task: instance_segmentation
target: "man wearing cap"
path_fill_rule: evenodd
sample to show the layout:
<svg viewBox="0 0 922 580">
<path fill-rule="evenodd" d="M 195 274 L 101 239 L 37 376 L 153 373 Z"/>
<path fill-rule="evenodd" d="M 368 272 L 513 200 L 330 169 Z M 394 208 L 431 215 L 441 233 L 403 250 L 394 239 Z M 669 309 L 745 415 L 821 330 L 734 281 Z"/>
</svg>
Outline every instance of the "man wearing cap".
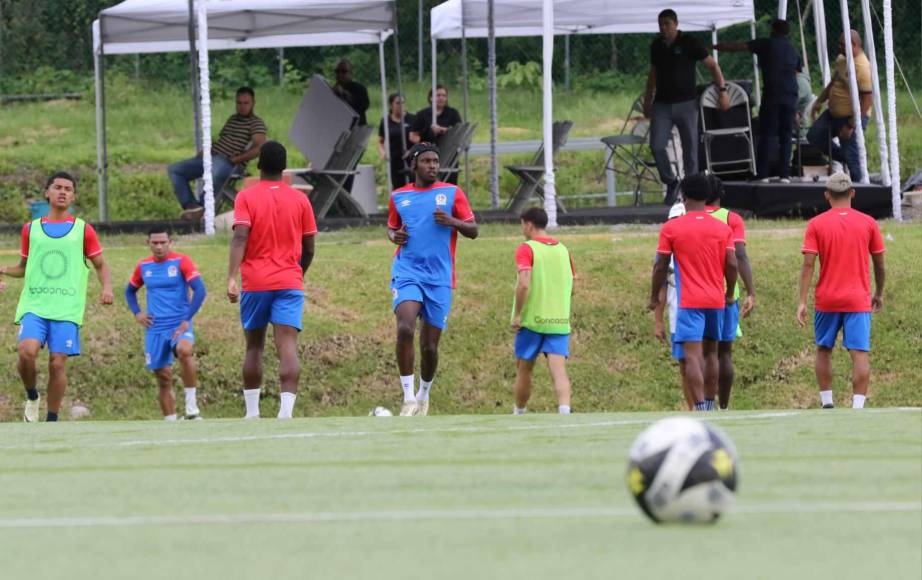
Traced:
<svg viewBox="0 0 922 580">
<path fill-rule="evenodd" d="M 856 193 L 848 176 L 840 172 L 828 178 L 825 196 L 832 208 L 812 219 L 807 225 L 802 251 L 804 257 L 799 286 L 799 301 L 796 316 L 801 328 L 806 325 L 808 291 L 812 283 L 816 258 L 820 258 L 820 272 L 815 291 L 815 309 L 814 324 L 816 348 L 815 370 L 823 408 L 834 408 L 832 386 L 833 379 L 832 353 L 839 331 L 843 334 L 843 346 L 848 350 L 852 360 L 852 408 L 863 408 L 868 392 L 870 376 L 869 350 L 870 346 L 871 312 L 880 312 L 883 305 L 883 292 L 885 280 L 884 245 L 878 224 L 869 216 L 853 209 L 850 204 Z M 875 293 L 870 295 L 869 254 L 874 267 Z"/>
</svg>

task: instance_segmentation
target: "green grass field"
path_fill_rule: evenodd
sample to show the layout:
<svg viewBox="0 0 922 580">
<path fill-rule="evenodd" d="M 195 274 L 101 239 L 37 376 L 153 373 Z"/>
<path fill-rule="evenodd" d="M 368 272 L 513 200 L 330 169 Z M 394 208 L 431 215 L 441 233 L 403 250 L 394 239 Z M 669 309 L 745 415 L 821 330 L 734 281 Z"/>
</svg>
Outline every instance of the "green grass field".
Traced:
<svg viewBox="0 0 922 580">
<path fill-rule="evenodd" d="M 741 479 L 736 507 L 714 526 L 692 527 L 652 525 L 637 509 L 624 484 L 627 450 L 634 437 L 657 416 L 647 413 L 403 418 L 345 418 L 245 421 L 219 420 L 174 424 L 147 422 L 0 425 L 0 540 L 3 578 L 614 578 L 919 578 L 922 573 L 922 415 L 918 408 L 709 414 L 738 446 Z"/>
</svg>

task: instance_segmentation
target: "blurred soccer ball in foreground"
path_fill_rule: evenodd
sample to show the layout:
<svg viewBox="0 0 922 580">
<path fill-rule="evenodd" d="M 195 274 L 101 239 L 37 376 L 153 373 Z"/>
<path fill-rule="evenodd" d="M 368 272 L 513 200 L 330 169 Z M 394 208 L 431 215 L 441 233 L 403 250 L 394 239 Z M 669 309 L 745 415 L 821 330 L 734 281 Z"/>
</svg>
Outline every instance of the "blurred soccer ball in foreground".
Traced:
<svg viewBox="0 0 922 580">
<path fill-rule="evenodd" d="M 725 434 L 706 422 L 686 417 L 677 417 L 658 421 L 639 435 L 630 449 L 627 482 L 629 490 L 645 514 L 655 522 L 707 523 L 716 521 L 732 503 L 737 484 L 737 459 L 734 447 Z"/>
<path fill-rule="evenodd" d="M 379 406 L 374 408 L 370 413 L 369 411 L 369 416 L 384 417 L 392 417 L 392 412 L 384 406 Z"/>
</svg>

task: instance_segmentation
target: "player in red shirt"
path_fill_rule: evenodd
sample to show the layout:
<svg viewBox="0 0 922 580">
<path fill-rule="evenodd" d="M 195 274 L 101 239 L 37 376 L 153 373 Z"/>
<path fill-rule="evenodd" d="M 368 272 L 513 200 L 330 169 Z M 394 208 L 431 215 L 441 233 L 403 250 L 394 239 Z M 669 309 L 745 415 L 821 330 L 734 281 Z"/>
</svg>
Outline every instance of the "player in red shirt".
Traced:
<svg viewBox="0 0 922 580">
<path fill-rule="evenodd" d="M 815 313 L 814 322 L 816 350 L 815 370 L 823 408 L 833 408 L 832 379 L 832 353 L 840 328 L 843 333 L 843 346 L 848 350 L 852 360 L 853 408 L 863 408 L 868 391 L 870 378 L 870 364 L 869 360 L 871 312 L 879 312 L 883 305 L 883 292 L 885 280 L 884 245 L 878 225 L 873 218 L 850 208 L 855 193 L 848 175 L 837 173 L 828 178 L 825 196 L 832 208 L 812 219 L 807 225 L 802 251 L 804 258 L 800 279 L 797 320 L 802 328 L 806 323 L 808 291 L 812 283 L 816 258 L 820 258 L 820 272 L 815 291 Z M 873 262 L 876 286 L 874 296 L 870 295 L 869 254 Z"/>
<path fill-rule="evenodd" d="M 666 222 L 661 229 L 653 273 L 649 309 L 655 310 L 659 302 L 661 289 L 666 281 L 671 256 L 674 256 L 675 283 L 679 306 L 677 316 L 675 342 L 683 345 L 685 357 L 684 391 L 695 396 L 695 410 L 706 410 L 704 387 L 705 360 L 704 351 L 708 352 L 711 359 L 716 359 L 716 343 L 719 339 L 720 316 L 725 306 L 735 303 L 733 290 L 737 279 L 737 262 L 730 228 L 704 211 L 710 187 L 706 175 L 696 174 L 684 178 L 681 185 L 685 199 L 686 215 Z M 716 360 L 711 360 L 712 368 L 716 368 Z"/>
<path fill-rule="evenodd" d="M 283 145 L 275 141 L 269 141 L 261 146 L 258 166 L 261 172 L 260 183 L 240 192 L 235 200 L 234 219 L 234 235 L 231 243 L 227 287 L 227 296 L 232 303 L 241 302 L 241 320 L 246 340 L 246 352 L 243 364 L 244 396 L 247 419 L 258 418 L 262 378 L 262 358 L 268 324 L 273 324 L 275 342 L 279 358 L 280 402 L 279 419 L 291 418 L 297 392 L 300 370 L 297 349 L 298 333 L 301 329 L 304 300 L 303 279 L 314 257 L 314 238 L 317 228 L 311 204 L 305 195 L 282 182 L 282 175 L 286 166 L 287 152 Z M 241 275 L 242 295 L 237 283 L 238 269 Z"/>
</svg>

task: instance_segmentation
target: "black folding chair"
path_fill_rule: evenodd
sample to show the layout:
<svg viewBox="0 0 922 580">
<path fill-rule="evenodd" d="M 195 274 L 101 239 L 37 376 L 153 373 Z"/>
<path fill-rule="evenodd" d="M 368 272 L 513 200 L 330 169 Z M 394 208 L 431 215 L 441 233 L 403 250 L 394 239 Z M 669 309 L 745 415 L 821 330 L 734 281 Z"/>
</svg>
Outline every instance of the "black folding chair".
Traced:
<svg viewBox="0 0 922 580">
<path fill-rule="evenodd" d="M 519 182 L 507 206 L 507 210 L 515 214 L 519 214 L 527 204 L 536 197 L 543 199 L 544 195 L 543 179 L 544 175 L 544 146 L 543 141 L 530 164 L 524 165 L 510 165 L 504 167 L 518 178 Z M 572 121 L 553 122 L 552 137 L 552 150 L 554 159 L 558 152 L 566 142 L 570 131 L 573 125 Z M 562 213 L 567 211 L 559 196 L 555 198 L 559 209 Z"/>
<path fill-rule="evenodd" d="M 354 127 L 342 134 L 324 168 L 295 172 L 314 186 L 309 196 L 317 219 L 323 219 L 331 210 L 335 216 L 366 217 L 366 212 L 346 188 L 347 182 L 358 173 L 357 167 L 364 153 L 368 141 L 376 127 L 368 125 Z"/>
</svg>

